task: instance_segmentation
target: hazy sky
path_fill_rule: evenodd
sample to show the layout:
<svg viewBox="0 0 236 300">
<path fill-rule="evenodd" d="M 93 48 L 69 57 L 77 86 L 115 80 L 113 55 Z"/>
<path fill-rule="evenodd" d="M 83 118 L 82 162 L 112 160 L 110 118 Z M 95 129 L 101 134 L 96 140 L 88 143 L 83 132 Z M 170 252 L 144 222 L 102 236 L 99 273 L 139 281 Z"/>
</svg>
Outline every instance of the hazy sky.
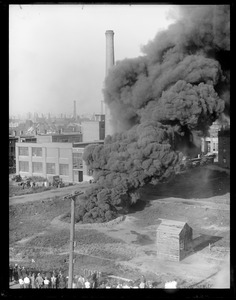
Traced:
<svg viewBox="0 0 236 300">
<path fill-rule="evenodd" d="M 173 23 L 178 15 L 177 7 L 170 5 L 20 5 L 10 5 L 9 12 L 9 102 L 10 116 L 30 112 L 60 114 L 73 114 L 73 100 L 77 101 L 77 114 L 88 113 L 101 113 L 101 102 L 103 98 L 102 89 L 104 85 L 105 71 L 105 30 L 114 30 L 115 61 L 142 55 L 140 47 L 153 39 L 158 31 L 167 28 L 169 24 Z"/>
</svg>

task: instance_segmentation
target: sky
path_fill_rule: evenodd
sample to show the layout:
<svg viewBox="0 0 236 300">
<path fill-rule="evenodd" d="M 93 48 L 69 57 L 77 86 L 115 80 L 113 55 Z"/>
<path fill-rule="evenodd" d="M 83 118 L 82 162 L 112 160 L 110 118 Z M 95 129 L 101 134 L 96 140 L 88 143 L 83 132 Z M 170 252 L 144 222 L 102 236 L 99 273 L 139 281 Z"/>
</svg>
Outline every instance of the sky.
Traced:
<svg viewBox="0 0 236 300">
<path fill-rule="evenodd" d="M 102 90 L 104 86 L 105 72 L 105 30 L 114 30 L 114 41 L 115 61 L 142 56 L 141 46 L 146 44 L 155 37 L 158 31 L 165 29 L 178 18 L 178 8 L 173 5 L 58 5 L 32 5 L 9 5 L 9 116 L 36 112 L 40 113 L 57 115 L 61 113 L 66 114 L 73 114 L 73 102 L 76 101 L 77 109 L 77 114 L 101 113 Z"/>
</svg>

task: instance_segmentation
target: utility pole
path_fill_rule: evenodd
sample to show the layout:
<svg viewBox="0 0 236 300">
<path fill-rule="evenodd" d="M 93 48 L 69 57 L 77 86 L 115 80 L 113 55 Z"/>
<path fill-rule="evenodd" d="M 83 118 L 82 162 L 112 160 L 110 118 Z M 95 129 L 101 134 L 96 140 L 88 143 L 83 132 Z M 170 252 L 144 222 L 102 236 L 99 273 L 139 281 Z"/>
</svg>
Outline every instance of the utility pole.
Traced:
<svg viewBox="0 0 236 300">
<path fill-rule="evenodd" d="M 68 288 L 72 288 L 73 278 L 73 273 L 74 266 L 73 262 L 74 256 L 74 240 L 75 222 L 75 204 L 76 198 L 79 194 L 80 195 L 84 193 L 81 191 L 75 191 L 75 192 L 71 194 L 64 197 L 64 199 L 71 199 L 71 217 L 70 236 L 70 242 L 69 261 L 69 273 Z"/>
</svg>

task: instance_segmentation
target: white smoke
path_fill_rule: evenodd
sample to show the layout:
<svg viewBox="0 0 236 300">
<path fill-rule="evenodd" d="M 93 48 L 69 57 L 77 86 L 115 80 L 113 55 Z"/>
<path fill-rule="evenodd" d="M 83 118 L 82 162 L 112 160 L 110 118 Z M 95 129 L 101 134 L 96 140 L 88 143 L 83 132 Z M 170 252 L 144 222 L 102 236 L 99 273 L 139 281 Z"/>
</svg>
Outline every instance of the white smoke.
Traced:
<svg viewBox="0 0 236 300">
<path fill-rule="evenodd" d="M 226 259 L 220 267 L 220 269 L 218 273 L 216 275 L 213 280 L 213 284 L 212 288 L 230 288 L 230 270 L 229 257 L 226 258 Z"/>
</svg>

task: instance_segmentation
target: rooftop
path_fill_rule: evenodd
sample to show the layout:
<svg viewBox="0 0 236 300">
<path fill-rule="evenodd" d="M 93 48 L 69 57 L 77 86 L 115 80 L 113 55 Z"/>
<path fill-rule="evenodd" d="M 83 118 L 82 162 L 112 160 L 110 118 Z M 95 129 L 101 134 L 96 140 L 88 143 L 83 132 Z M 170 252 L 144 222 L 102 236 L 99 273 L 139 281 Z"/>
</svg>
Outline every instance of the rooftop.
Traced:
<svg viewBox="0 0 236 300">
<path fill-rule="evenodd" d="M 55 136 L 70 135 L 80 135 L 83 133 L 79 132 L 63 132 L 59 133 L 54 133 L 42 134 L 38 134 L 38 136 Z"/>
<path fill-rule="evenodd" d="M 83 142 L 75 142 L 73 143 L 73 147 L 82 147 L 83 145 L 94 144 L 103 144 L 104 142 L 104 140 L 96 140 L 98 141 Z"/>
<path fill-rule="evenodd" d="M 158 219 L 161 220 L 161 223 L 158 228 L 158 231 L 165 231 L 167 233 L 175 234 L 179 234 L 182 230 L 186 223 L 187 222 L 183 222 L 174 220 L 162 219 Z"/>
</svg>

